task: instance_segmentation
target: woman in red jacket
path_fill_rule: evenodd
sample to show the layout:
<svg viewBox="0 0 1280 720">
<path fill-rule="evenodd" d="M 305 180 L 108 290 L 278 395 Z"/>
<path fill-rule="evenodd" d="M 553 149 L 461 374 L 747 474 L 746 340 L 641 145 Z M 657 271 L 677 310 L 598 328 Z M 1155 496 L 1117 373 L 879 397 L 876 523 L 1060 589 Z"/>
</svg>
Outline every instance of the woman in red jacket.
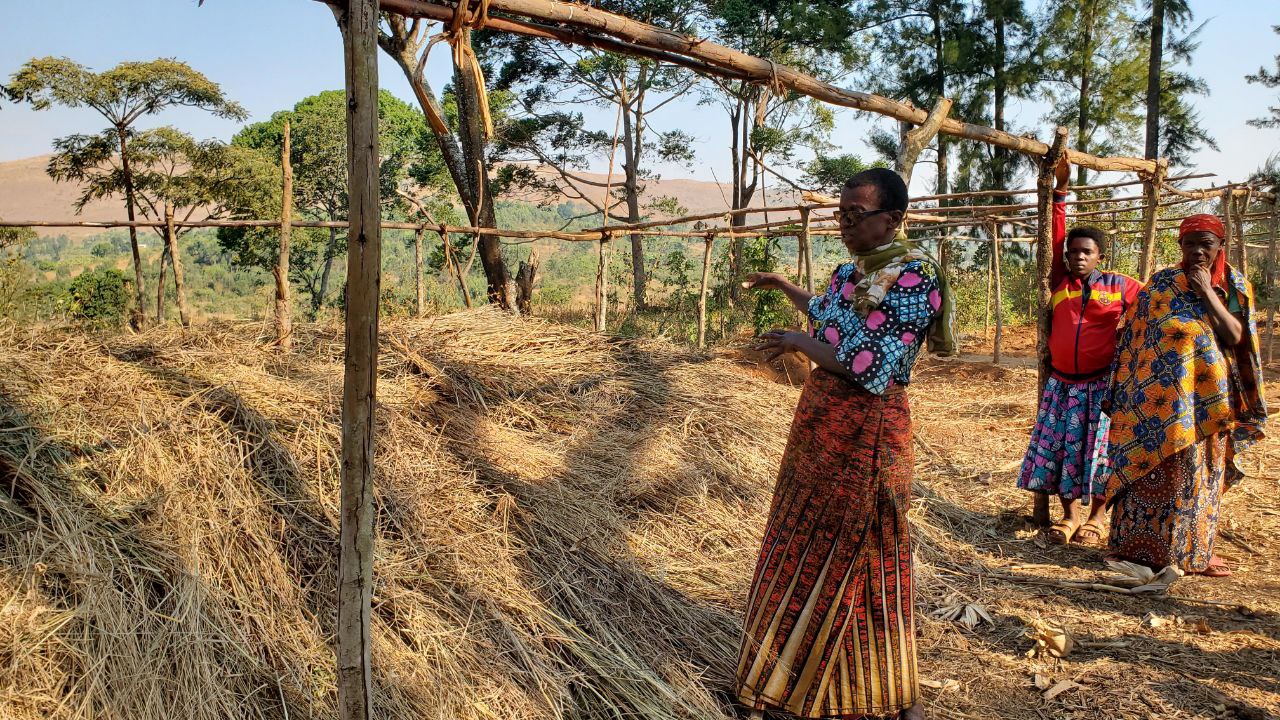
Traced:
<svg viewBox="0 0 1280 720">
<path fill-rule="evenodd" d="M 1108 393 L 1111 364 L 1115 353 L 1117 329 L 1127 307 L 1133 302 L 1142 287 L 1137 281 L 1122 274 L 1099 270 L 1105 235 L 1100 229 L 1084 226 L 1065 231 L 1065 204 L 1070 167 L 1065 161 L 1058 166 L 1053 209 L 1053 263 L 1051 281 L 1049 356 L 1045 359 L 1052 371 L 1042 397 L 1037 420 L 1019 477 L 1019 487 L 1038 494 L 1036 521 L 1048 524 L 1048 496 L 1057 495 L 1064 511 L 1061 519 L 1045 530 L 1045 537 L 1055 543 L 1100 544 L 1105 520 L 1104 497 L 1109 475 L 1108 450 L 1109 420 L 1101 406 Z"/>
</svg>

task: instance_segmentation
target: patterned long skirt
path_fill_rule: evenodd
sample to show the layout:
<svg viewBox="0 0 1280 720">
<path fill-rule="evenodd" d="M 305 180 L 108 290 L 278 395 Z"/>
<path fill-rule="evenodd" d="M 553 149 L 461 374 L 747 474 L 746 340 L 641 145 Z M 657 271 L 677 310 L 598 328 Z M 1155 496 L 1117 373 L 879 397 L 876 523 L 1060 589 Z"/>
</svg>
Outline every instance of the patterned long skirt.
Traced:
<svg viewBox="0 0 1280 720">
<path fill-rule="evenodd" d="M 1110 419 L 1102 410 L 1102 403 L 1108 391 L 1109 378 L 1073 383 L 1050 377 L 1041 400 L 1037 420 L 1019 476 L 1018 487 L 1029 491 L 1059 496 L 1068 500 L 1080 499 L 1087 506 L 1092 496 L 1103 497 L 1109 479 L 1108 442 Z"/>
<path fill-rule="evenodd" d="M 810 375 L 798 405 L 782 463 L 749 598 L 737 675 L 739 700 L 744 706 L 810 718 L 860 718 L 864 716 L 893 716 L 916 703 L 919 696 L 915 644 L 911 554 L 907 519 L 913 470 L 910 410 L 905 393 L 876 396 L 818 369 Z"/>
<path fill-rule="evenodd" d="M 1112 553 L 1122 558 L 1158 569 L 1174 564 L 1186 572 L 1199 572 L 1206 569 L 1212 556 L 1219 516 L 1219 503 L 1224 484 L 1227 435 L 1219 433 L 1167 458 L 1152 472 L 1129 484 L 1125 493 L 1119 497 L 1113 510 L 1109 545 Z"/>
</svg>

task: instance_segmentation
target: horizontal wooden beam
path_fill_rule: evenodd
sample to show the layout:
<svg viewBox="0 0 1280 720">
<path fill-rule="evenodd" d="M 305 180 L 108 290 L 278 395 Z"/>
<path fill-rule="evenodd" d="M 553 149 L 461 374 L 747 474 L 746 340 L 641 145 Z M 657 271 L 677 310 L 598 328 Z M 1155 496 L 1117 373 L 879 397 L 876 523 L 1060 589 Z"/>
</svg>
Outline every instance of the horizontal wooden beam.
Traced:
<svg viewBox="0 0 1280 720">
<path fill-rule="evenodd" d="M 874 94 L 843 89 L 788 66 L 753 56 L 705 39 L 683 35 L 585 4 L 561 2 L 557 0 L 489 0 L 488 10 L 534 21 L 543 27 L 535 31 L 516 23 L 502 28 L 508 31 L 538 37 L 547 37 L 545 26 L 575 28 L 581 33 L 598 33 L 629 45 L 688 58 L 705 65 L 704 73 L 777 85 L 830 104 L 878 114 L 915 125 L 923 124 L 929 114 L 923 109 Z M 1038 140 L 948 118 L 941 124 L 940 133 L 981 142 L 1038 157 L 1049 153 L 1049 145 Z M 1077 151 L 1069 151 L 1069 160 L 1074 164 L 1096 170 L 1150 173 L 1155 171 L 1155 161 L 1128 157 L 1105 158 Z M 386 0 L 380 4 L 383 10 L 407 16 L 446 21 L 454 19 L 456 6 L 427 0 Z M 494 27 L 498 18 L 490 18 L 486 24 Z"/>
</svg>

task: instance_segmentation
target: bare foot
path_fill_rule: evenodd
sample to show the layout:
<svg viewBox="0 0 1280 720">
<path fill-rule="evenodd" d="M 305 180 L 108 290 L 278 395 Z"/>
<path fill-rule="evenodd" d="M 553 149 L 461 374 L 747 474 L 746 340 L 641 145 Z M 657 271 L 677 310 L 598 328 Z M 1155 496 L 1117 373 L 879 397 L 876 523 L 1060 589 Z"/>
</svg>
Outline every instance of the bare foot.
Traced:
<svg viewBox="0 0 1280 720">
<path fill-rule="evenodd" d="M 902 716 L 902 720 L 925 720 L 924 703 L 920 701 L 903 711 Z"/>
</svg>

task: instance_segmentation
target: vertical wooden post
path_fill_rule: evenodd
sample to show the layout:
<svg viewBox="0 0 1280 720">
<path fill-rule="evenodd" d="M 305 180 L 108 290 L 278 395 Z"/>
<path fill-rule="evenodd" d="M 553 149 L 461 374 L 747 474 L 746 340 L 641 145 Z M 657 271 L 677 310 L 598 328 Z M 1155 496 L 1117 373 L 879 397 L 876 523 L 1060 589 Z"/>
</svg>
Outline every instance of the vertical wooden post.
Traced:
<svg viewBox="0 0 1280 720">
<path fill-rule="evenodd" d="M 277 260 L 272 269 L 275 281 L 275 315 L 276 345 L 285 351 L 291 348 L 291 334 L 292 312 L 289 282 L 293 199 L 293 171 L 291 163 L 291 135 L 290 122 L 286 118 L 283 128 L 283 140 L 281 157 L 282 169 L 282 197 L 279 245 Z"/>
<path fill-rule="evenodd" d="M 991 310 L 992 288 L 994 276 L 992 270 L 993 266 L 991 253 L 989 253 L 986 277 L 985 307 L 984 310 L 984 339 L 990 338 L 991 334 Z"/>
<path fill-rule="evenodd" d="M 344 41 L 347 114 L 349 223 L 346 301 L 346 344 L 342 415 L 342 447 L 337 619 L 337 684 L 340 720 L 372 720 L 370 617 L 371 613 L 374 511 L 373 474 L 381 249 L 379 188 L 377 39 L 379 16 L 379 0 L 348 0 L 345 10 L 336 10 Z"/>
<path fill-rule="evenodd" d="M 611 246 L 611 234 L 605 231 L 598 243 L 598 267 L 596 283 L 595 330 L 603 333 L 607 327 L 608 277 L 608 269 Z"/>
<path fill-rule="evenodd" d="M 1247 241 L 1247 236 L 1244 224 L 1244 218 L 1248 213 L 1254 190 L 1250 186 L 1245 193 L 1241 206 L 1233 209 L 1233 215 L 1236 219 L 1238 243 L 1238 270 L 1248 278 L 1249 272 L 1249 263 Z"/>
<path fill-rule="evenodd" d="M 1160 192 L 1161 186 L 1167 173 L 1168 162 L 1165 158 L 1157 159 L 1156 172 L 1144 182 L 1145 203 L 1146 207 L 1144 211 L 1144 233 L 1139 269 L 1140 278 L 1145 284 L 1154 270 L 1156 240 L 1159 210 Z"/>
<path fill-rule="evenodd" d="M 421 225 L 415 229 L 415 280 L 416 316 L 420 318 L 424 316 L 425 312 L 424 281 L 424 266 L 423 249 L 425 226 Z"/>
<path fill-rule="evenodd" d="M 1222 252 L 1228 253 L 1227 261 L 1238 268 L 1240 264 L 1238 254 L 1240 249 L 1234 241 L 1236 234 L 1233 219 L 1234 203 L 1233 190 L 1230 186 L 1223 190 L 1221 206 L 1222 218 L 1225 231 Z"/>
<path fill-rule="evenodd" d="M 801 232 L 803 239 L 803 247 L 805 270 L 805 286 L 808 292 L 813 293 L 815 286 L 813 264 L 811 225 L 811 208 L 804 206 L 801 210 Z"/>
<path fill-rule="evenodd" d="M 706 337 L 706 319 L 707 297 L 713 250 L 714 235 L 709 233 L 706 237 L 705 242 L 698 306 L 697 327 L 697 346 L 701 348 L 705 347 Z"/>
<path fill-rule="evenodd" d="M 994 280 L 994 302 L 995 330 L 993 342 L 993 364 L 999 364 L 1001 360 L 1003 325 L 1002 279 L 999 227 L 998 223 L 994 223 L 990 226 L 991 238 L 991 257 Z"/>
<path fill-rule="evenodd" d="M 1066 151 L 1067 128 L 1057 127 L 1048 154 L 1041 160 L 1037 175 L 1037 205 L 1038 221 L 1036 245 L 1036 269 L 1038 282 L 1037 329 L 1038 387 L 1041 394 L 1048 380 L 1048 364 L 1042 360 L 1048 356 L 1049 307 L 1053 290 L 1051 283 L 1052 257 L 1052 202 L 1055 178 L 1054 174 L 1057 163 Z M 1037 517 L 1040 503 L 1037 499 Z M 1037 494 L 1037 498 L 1046 497 Z"/>
<path fill-rule="evenodd" d="M 1280 300 L 1280 295 L 1277 291 L 1276 285 L 1277 277 L 1277 246 L 1280 241 L 1280 211 L 1277 200 L 1273 200 L 1270 222 L 1270 234 L 1268 246 L 1266 267 L 1264 271 L 1264 288 L 1265 296 L 1268 301 L 1268 334 L 1267 363 L 1273 362 L 1274 358 L 1275 334 L 1275 321 L 1276 307 Z M 1280 191 L 1279 187 L 1272 191 Z"/>
<path fill-rule="evenodd" d="M 465 278 L 466 271 L 461 266 L 459 259 L 453 254 L 453 250 L 446 226 L 442 224 L 437 231 L 442 241 L 442 250 L 445 260 L 445 268 L 450 277 L 456 280 L 464 307 L 470 309 L 472 306 L 468 288 Z"/>
<path fill-rule="evenodd" d="M 165 236 L 166 244 L 173 269 L 177 303 L 179 311 L 180 321 L 183 327 L 190 327 L 190 317 L 185 295 L 184 273 L 177 243 L 177 234 L 174 224 L 173 205 L 167 201 L 164 206 Z"/>
</svg>

